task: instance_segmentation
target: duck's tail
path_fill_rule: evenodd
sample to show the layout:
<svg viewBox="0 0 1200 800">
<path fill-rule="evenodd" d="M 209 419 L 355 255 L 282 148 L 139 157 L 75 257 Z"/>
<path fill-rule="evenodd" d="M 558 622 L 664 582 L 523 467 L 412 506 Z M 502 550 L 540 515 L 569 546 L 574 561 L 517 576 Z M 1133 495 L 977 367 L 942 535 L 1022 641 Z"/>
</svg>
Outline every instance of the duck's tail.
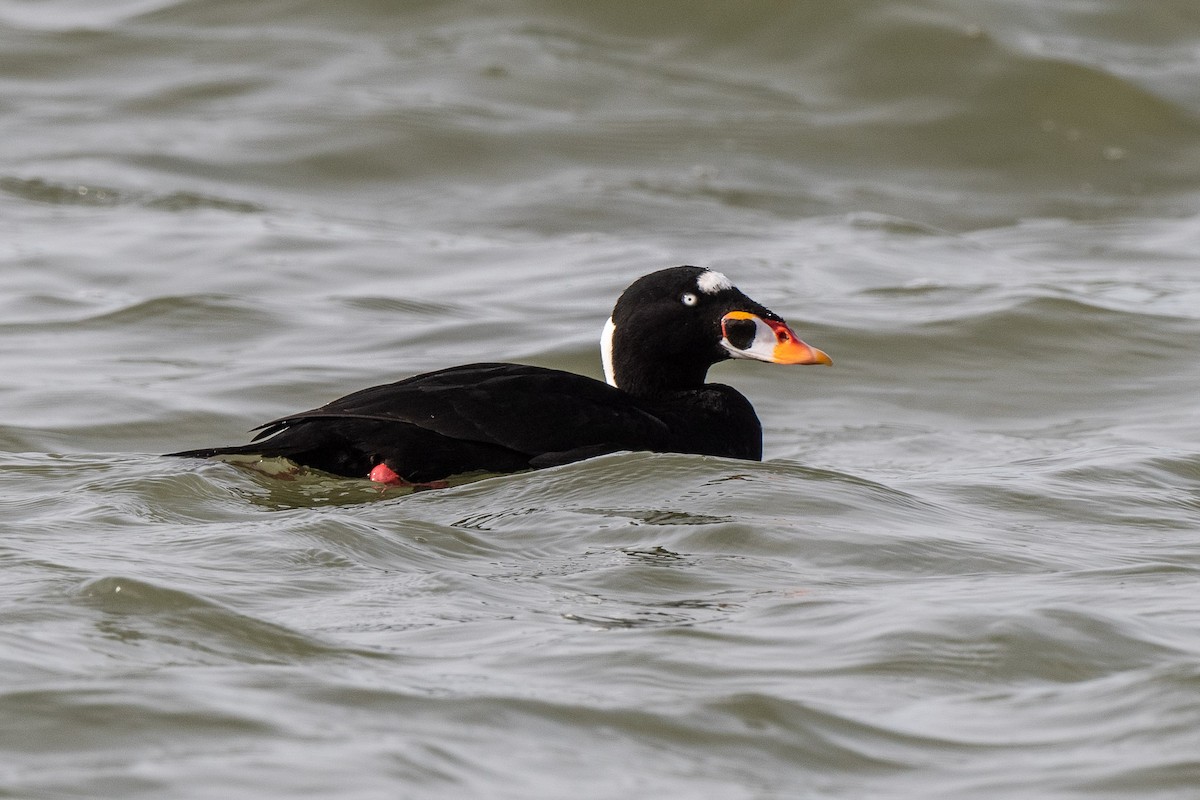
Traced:
<svg viewBox="0 0 1200 800">
<path fill-rule="evenodd" d="M 163 454 L 167 457 L 196 458 L 210 458 L 215 456 L 236 455 L 264 455 L 264 448 L 261 443 L 257 444 L 188 450 Z"/>
</svg>

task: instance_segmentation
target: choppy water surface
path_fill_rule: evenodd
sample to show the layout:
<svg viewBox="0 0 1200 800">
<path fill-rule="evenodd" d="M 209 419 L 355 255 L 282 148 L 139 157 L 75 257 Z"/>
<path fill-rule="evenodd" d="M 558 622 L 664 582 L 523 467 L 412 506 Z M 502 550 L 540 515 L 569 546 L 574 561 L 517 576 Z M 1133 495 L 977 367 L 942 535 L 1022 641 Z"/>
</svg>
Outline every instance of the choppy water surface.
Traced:
<svg viewBox="0 0 1200 800">
<path fill-rule="evenodd" d="M 0 444 L 0 795 L 16 797 L 547 797 L 827 798 L 1194 797 L 1200 789 L 1200 214 L 1200 16 L 1193 3 L 1050 0 L 811 3 L 446 3 L 0 0 L 0 326 L 3 357 Z M 241 441 L 251 425 L 373 383 L 469 360 L 516 360 L 600 375 L 595 339 L 617 293 L 638 274 L 683 262 L 720 268 L 836 359 L 834 370 L 722 364 L 713 375 L 750 395 L 765 422 L 766 463 L 636 453 L 411 495 L 314 474 L 284 481 L 231 466 L 160 459 L 156 452 Z"/>
</svg>

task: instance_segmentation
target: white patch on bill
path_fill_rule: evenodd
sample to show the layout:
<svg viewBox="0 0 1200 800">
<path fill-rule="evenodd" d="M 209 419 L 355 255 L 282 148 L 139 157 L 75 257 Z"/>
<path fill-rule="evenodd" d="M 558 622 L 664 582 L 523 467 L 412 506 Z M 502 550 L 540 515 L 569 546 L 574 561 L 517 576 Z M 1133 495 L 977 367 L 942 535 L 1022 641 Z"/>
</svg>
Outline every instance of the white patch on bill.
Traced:
<svg viewBox="0 0 1200 800">
<path fill-rule="evenodd" d="M 724 290 L 728 290 L 733 288 L 732 282 L 722 273 L 711 270 L 706 270 L 697 277 L 697 286 L 700 291 L 706 294 L 712 295 Z"/>
<path fill-rule="evenodd" d="M 605 322 L 600 339 L 602 361 L 606 382 L 613 387 L 617 387 L 613 362 L 613 339 L 616 327 L 611 317 Z"/>
</svg>

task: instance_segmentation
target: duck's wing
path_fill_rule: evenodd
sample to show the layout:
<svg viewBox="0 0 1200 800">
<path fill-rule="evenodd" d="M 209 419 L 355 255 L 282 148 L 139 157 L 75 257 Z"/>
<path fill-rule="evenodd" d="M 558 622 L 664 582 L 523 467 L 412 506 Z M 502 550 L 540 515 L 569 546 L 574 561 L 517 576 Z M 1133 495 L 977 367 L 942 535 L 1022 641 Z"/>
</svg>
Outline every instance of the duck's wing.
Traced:
<svg viewBox="0 0 1200 800">
<path fill-rule="evenodd" d="M 479 363 L 449 368 L 354 392 L 322 407 L 272 420 L 257 428 L 256 442 L 303 423 L 319 425 L 319 420 L 359 421 L 375 423 L 403 423 L 452 439 L 504 448 L 528 456 L 535 466 L 563 463 L 593 454 L 623 450 L 655 450 L 669 441 L 669 429 L 663 421 L 642 407 L 629 395 L 600 381 L 564 371 L 514 364 Z"/>
</svg>

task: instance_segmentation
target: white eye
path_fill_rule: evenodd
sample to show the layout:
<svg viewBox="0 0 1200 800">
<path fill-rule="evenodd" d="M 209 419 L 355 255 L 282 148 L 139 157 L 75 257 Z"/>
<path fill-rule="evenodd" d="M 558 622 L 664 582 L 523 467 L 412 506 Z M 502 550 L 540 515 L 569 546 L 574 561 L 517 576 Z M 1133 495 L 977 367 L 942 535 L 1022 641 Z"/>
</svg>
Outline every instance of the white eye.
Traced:
<svg viewBox="0 0 1200 800">
<path fill-rule="evenodd" d="M 695 306 L 698 302 L 698 298 L 696 294 L 688 292 L 681 295 L 681 302 L 688 307 Z"/>
</svg>

